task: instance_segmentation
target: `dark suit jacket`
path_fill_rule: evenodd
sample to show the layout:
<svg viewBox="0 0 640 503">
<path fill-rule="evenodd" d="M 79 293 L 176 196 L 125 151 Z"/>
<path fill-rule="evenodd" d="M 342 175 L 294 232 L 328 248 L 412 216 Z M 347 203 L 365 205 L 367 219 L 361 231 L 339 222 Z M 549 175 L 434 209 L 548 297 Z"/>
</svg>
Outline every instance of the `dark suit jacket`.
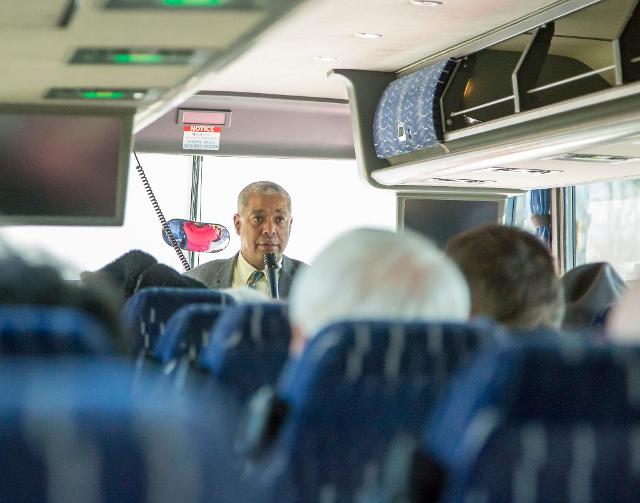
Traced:
<svg viewBox="0 0 640 503">
<path fill-rule="evenodd" d="M 183 274 L 201 282 L 210 288 L 229 288 L 232 286 L 234 267 L 238 254 L 228 259 L 224 259 L 214 260 L 201 265 Z M 282 265 L 279 275 L 278 285 L 281 298 L 287 298 L 293 278 L 297 271 L 302 267 L 307 266 L 303 262 L 283 256 Z"/>
</svg>

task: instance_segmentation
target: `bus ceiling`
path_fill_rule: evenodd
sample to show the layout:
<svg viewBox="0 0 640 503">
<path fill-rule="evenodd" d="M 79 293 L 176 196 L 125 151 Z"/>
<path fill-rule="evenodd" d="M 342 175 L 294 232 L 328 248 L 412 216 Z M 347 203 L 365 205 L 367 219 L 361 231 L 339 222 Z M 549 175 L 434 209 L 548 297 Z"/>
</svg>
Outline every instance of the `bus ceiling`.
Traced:
<svg viewBox="0 0 640 503">
<path fill-rule="evenodd" d="M 509 0 L 468 0 L 442 1 L 437 8 L 427 8 L 414 1 L 358 0 L 57 0 L 22 0 L 3 7 L 0 22 L 0 64 L 3 70 L 0 103 L 40 104 L 45 101 L 74 107 L 97 101 L 114 106 L 134 107 L 137 111 L 134 130 L 140 130 L 197 91 L 217 91 L 339 99 L 348 97 L 344 86 L 325 77 L 331 68 L 350 68 L 394 72 L 426 56 L 436 54 L 474 38 L 486 36 L 519 20 L 538 15 L 540 10 L 567 4 L 566 10 L 589 2 L 585 0 L 563 2 L 540 0 L 517 2 Z"/>
<path fill-rule="evenodd" d="M 201 81 L 202 91 L 190 101 L 165 114 L 161 120 L 138 134 L 136 144 L 151 151 L 181 152 L 179 108 L 235 110 L 224 102 L 238 101 L 238 118 L 228 130 L 223 129 L 219 154 L 234 155 L 337 158 L 352 157 L 343 140 L 353 141 L 360 173 L 371 185 L 395 190 L 489 192 L 513 193 L 518 190 L 640 175 L 638 144 L 640 85 L 633 76 L 639 57 L 633 35 L 638 20 L 636 0 L 574 0 L 555 2 L 459 1 L 455 6 L 445 0 L 429 9 L 417 2 L 370 1 L 364 11 L 359 1 L 315 1 L 301 7 L 226 67 Z M 374 135 L 375 114 L 388 87 L 402 79 L 447 61 L 453 62 L 440 95 L 432 95 L 434 122 L 440 122 L 440 131 L 434 131 L 435 143 L 386 156 L 376 151 Z M 406 139 L 405 119 L 420 122 L 418 102 L 403 104 L 407 117 L 393 117 L 384 127 L 401 142 Z M 336 114 L 346 97 L 350 101 L 351 135 L 345 127 L 346 113 L 335 129 Z M 304 126 L 296 127 L 295 114 Z"/>
<path fill-rule="evenodd" d="M 0 64 L 4 74 L 0 88 L 0 103 L 33 105 L 46 103 L 75 108 L 97 104 L 136 109 L 135 130 L 141 129 L 171 108 L 197 92 L 203 77 L 217 71 L 244 51 L 262 34 L 303 0 L 46 0 L 20 0 L 3 6 L 0 18 Z"/>
<path fill-rule="evenodd" d="M 45 102 L 72 108 L 98 103 L 135 110 L 136 147 L 141 150 L 185 153 L 179 109 L 230 111 L 233 126 L 222 129 L 220 155 L 350 158 L 354 152 L 362 175 L 374 186 L 403 190 L 420 190 L 449 186 L 507 191 L 538 186 L 556 186 L 602 178 L 603 170 L 588 168 L 606 161 L 608 178 L 639 175 L 637 142 L 621 139 L 640 135 L 640 120 L 633 115 L 639 108 L 637 36 L 639 14 L 636 0 L 464 0 L 429 2 L 414 0 L 107 0 L 23 0 L 3 9 L 0 60 L 4 72 L 0 103 L 35 105 Z M 445 60 L 455 62 L 448 101 L 436 104 L 442 122 L 437 144 L 398 156 L 378 155 L 372 143 L 373 115 L 387 85 Z M 482 80 L 472 72 L 491 66 L 491 50 L 506 57 L 504 67 L 515 64 L 504 95 L 483 104 L 481 88 L 467 101 L 455 98 L 473 88 L 459 76 Z M 557 82 L 547 82 L 541 65 L 544 59 L 572 58 L 577 75 L 569 75 Z M 569 98 L 545 100 L 528 99 L 531 93 L 541 96 L 588 78 L 599 79 L 589 92 Z M 539 163 L 542 157 L 554 164 L 534 173 L 528 162 Z M 396 122 L 387 126 L 402 139 L 407 128 Z M 589 129 L 582 139 L 577 123 L 588 118 Z M 474 59 L 476 67 L 458 71 L 468 58 Z M 513 104 L 512 115 L 499 111 Z M 606 53 L 612 62 L 594 57 Z M 612 113 L 626 112 L 621 121 Z M 329 72 L 342 78 L 326 78 Z"/>
</svg>

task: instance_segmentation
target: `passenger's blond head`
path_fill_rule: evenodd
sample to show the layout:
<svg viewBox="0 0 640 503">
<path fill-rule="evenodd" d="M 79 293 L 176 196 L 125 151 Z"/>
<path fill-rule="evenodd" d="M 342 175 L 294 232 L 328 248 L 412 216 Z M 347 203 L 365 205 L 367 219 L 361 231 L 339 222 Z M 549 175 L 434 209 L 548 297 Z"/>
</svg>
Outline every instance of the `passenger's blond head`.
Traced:
<svg viewBox="0 0 640 503">
<path fill-rule="evenodd" d="M 312 264 L 296 276 L 289 296 L 291 317 L 296 333 L 293 352 L 299 351 L 307 338 L 313 336 L 324 326 L 342 320 L 373 319 L 400 319 L 404 321 L 460 321 L 468 318 L 470 307 L 470 298 L 468 288 L 462 275 L 453 263 L 428 240 L 409 231 L 399 234 L 383 230 L 359 229 L 343 234 L 326 247 Z"/>
</svg>

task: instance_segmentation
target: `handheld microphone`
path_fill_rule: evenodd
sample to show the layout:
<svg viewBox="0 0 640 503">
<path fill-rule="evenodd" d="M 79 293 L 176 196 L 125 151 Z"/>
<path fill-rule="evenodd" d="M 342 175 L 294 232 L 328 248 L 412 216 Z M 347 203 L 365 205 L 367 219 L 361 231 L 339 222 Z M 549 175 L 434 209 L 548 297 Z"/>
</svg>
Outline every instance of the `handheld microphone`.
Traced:
<svg viewBox="0 0 640 503">
<path fill-rule="evenodd" d="M 278 260 L 274 252 L 268 252 L 264 254 L 264 264 L 265 268 L 264 272 L 268 282 L 270 294 L 272 299 L 279 299 L 279 293 L 277 277 L 276 272 L 279 268 Z"/>
</svg>

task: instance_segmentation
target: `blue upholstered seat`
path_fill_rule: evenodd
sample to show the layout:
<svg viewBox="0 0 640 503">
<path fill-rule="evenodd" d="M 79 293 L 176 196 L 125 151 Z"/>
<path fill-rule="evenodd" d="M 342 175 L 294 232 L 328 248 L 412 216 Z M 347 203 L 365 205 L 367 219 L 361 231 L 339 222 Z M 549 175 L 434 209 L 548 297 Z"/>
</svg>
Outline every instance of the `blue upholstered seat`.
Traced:
<svg viewBox="0 0 640 503">
<path fill-rule="evenodd" d="M 274 385 L 288 356 L 288 350 L 291 338 L 291 330 L 288 318 L 288 307 L 283 304 L 260 303 L 239 305 L 229 308 L 219 319 L 213 328 L 208 345 L 201 354 L 200 366 L 210 372 L 221 382 L 235 390 L 241 401 L 265 384 Z"/>
<path fill-rule="evenodd" d="M 183 395 L 179 403 L 171 403 L 164 394 L 149 400 L 131 394 L 132 368 L 117 361 L 91 362 L 84 360 L 21 360 L 0 360 L 0 501 L 131 502 L 235 502 L 244 500 L 235 493 L 224 443 L 217 435 L 219 424 L 194 400 L 194 395 Z M 142 387 L 150 383 L 141 378 Z"/>
<path fill-rule="evenodd" d="M 153 355 L 163 366 L 182 357 L 187 355 L 191 361 L 196 361 L 200 351 L 208 345 L 211 329 L 220 316 L 228 307 L 210 304 L 191 304 L 175 310 L 165 325 L 164 333 L 158 339 L 153 349 Z"/>
<path fill-rule="evenodd" d="M 637 500 L 640 489 L 640 347 L 595 346 L 578 341 L 538 342 L 533 338 L 489 351 L 481 356 L 467 372 L 460 376 L 453 391 L 438 409 L 427 428 L 424 449 L 448 473 L 442 502 L 486 501 L 497 502 L 617 502 Z"/>
<path fill-rule="evenodd" d="M 194 303 L 208 303 L 218 305 L 232 305 L 234 302 L 231 296 L 218 290 L 156 287 L 142 289 L 134 294 L 126 303 L 123 313 L 124 322 L 127 332 L 132 339 L 132 346 L 136 354 L 141 351 L 150 352 L 160 336 L 164 331 L 166 323 L 174 312 L 180 307 Z"/>
<path fill-rule="evenodd" d="M 0 310 L 0 355 L 36 355 L 93 354 L 108 354 L 114 352 L 114 348 L 104 327 L 91 317 L 75 309 L 63 307 L 20 305 L 1 305 Z"/>
<path fill-rule="evenodd" d="M 155 366 L 159 363 L 163 370 L 163 380 L 173 382 L 175 390 L 182 390 L 190 376 L 194 375 L 194 369 L 198 364 L 199 356 L 209 342 L 211 329 L 219 317 L 228 307 L 210 304 L 190 304 L 176 310 L 166 323 L 164 332 L 158 339 L 153 349 L 151 361 L 146 364 L 147 368 Z"/>
<path fill-rule="evenodd" d="M 444 390 L 453 374 L 473 357 L 481 345 L 492 340 L 491 336 L 468 325 L 357 321 L 340 323 L 326 328 L 310 341 L 297 362 L 290 366 L 282 377 L 277 393 L 287 404 L 288 411 L 277 437 L 270 448 L 258 455 L 251 482 L 260 501 L 330 501 L 335 502 L 356 501 L 359 496 L 369 492 L 378 484 L 381 465 L 389 442 L 395 432 L 403 431 L 419 435 L 431 406 Z"/>
</svg>

